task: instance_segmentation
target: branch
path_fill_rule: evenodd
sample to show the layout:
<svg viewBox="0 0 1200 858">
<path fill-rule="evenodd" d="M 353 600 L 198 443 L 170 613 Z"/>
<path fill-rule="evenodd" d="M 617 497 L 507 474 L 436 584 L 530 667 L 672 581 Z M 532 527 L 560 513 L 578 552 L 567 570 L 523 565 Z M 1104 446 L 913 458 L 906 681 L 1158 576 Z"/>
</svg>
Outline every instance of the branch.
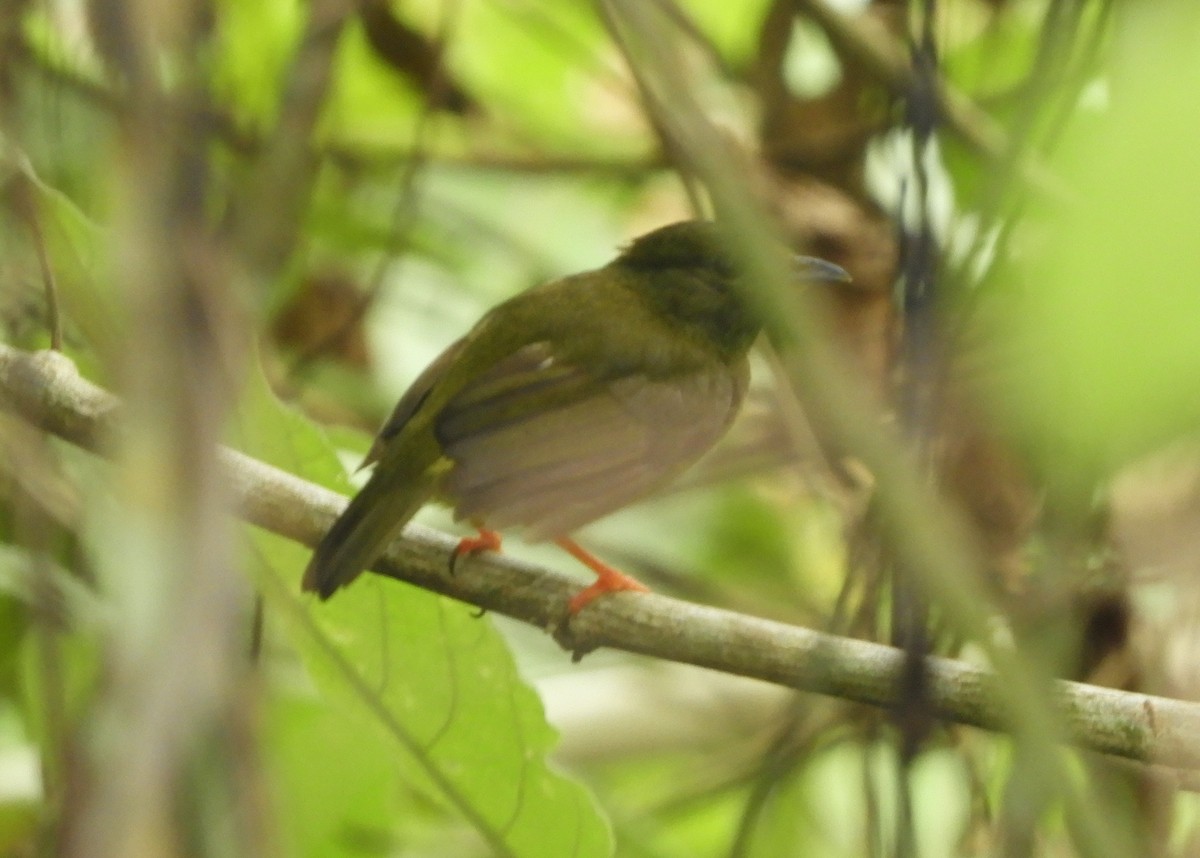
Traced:
<svg viewBox="0 0 1200 858">
<path fill-rule="evenodd" d="M 689 603 L 656 594 L 624 594 L 604 598 L 573 619 L 559 639 L 578 653 L 604 646 L 768 681 L 793 689 L 824 694 L 879 707 L 896 706 L 905 654 L 894 648 Z M 481 555 L 460 564 L 454 576 L 447 574 L 447 558 L 457 541 L 430 529 L 411 524 L 372 571 L 546 629 L 556 627 L 578 582 L 559 573 L 499 555 Z M 1200 768 L 1200 704 L 1058 680 L 1053 688 L 1068 740 L 1084 749 L 1181 768 Z M 25 353 L 0 343 L 0 407 L 76 445 L 102 454 L 105 439 L 112 435 L 118 411 L 117 399 L 78 376 L 71 361 L 54 352 Z M 229 474 L 242 518 L 269 531 L 310 546 L 315 544 L 346 502 L 344 498 L 238 452 L 222 448 L 219 458 Z M 956 660 L 934 657 L 928 660 L 929 699 L 941 717 L 953 722 L 994 730 L 1008 729 L 1006 697 L 991 672 Z"/>
</svg>

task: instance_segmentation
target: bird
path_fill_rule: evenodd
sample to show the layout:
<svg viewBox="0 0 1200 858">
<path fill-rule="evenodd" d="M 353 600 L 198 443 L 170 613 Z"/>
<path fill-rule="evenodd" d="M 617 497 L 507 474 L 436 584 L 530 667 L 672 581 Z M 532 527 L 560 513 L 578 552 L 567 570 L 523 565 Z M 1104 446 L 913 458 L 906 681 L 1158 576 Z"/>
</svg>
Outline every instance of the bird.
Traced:
<svg viewBox="0 0 1200 858">
<path fill-rule="evenodd" d="M 375 465 L 371 476 L 319 542 L 303 575 L 302 588 L 326 600 L 370 566 L 424 504 L 436 500 L 452 506 L 456 520 L 472 523 L 479 534 L 461 539 L 452 557 L 501 548 L 500 531 L 517 527 L 526 542 L 554 541 L 596 573 L 596 581 L 568 600 L 569 618 L 605 593 L 648 588 L 583 549 L 571 536 L 578 528 L 662 489 L 717 443 L 738 413 L 749 383 L 749 351 L 763 327 L 729 243 L 715 221 L 689 220 L 661 227 L 633 240 L 608 265 L 533 287 L 495 306 L 418 375 L 381 428 L 361 466 Z M 796 276 L 805 281 L 849 281 L 844 269 L 823 259 L 795 256 Z"/>
</svg>

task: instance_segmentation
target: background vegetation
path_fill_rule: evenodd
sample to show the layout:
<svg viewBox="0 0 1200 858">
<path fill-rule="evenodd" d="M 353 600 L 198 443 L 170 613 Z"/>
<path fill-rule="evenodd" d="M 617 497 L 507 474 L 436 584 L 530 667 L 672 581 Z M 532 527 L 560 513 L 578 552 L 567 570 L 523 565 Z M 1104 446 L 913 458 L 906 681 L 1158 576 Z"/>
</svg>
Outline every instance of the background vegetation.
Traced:
<svg viewBox="0 0 1200 858">
<path fill-rule="evenodd" d="M 1193 773 L 1200 735 L 1173 733 L 1180 756 L 1123 761 L 1063 744 L 1052 679 L 1195 699 L 1200 507 L 1195 201 L 1200 197 L 1200 7 L 1190 0 L 558 0 L 88 0 L 10 0 L 0 7 L 0 323 L 5 343 L 0 441 L 0 855 L 602 856 L 1195 855 L 1200 849 Z M 888 709 L 601 648 L 577 664 L 543 631 L 418 588 L 370 575 L 323 606 L 297 592 L 309 549 L 234 517 L 243 482 L 215 450 L 222 443 L 339 492 L 396 398 L 426 363 L 497 300 L 552 277 L 602 264 L 631 236 L 691 215 L 717 216 L 740 246 L 772 323 L 747 409 L 726 443 L 669 493 L 590 527 L 584 541 L 667 594 L 901 649 Z M 123 402 L 95 455 L 52 435 L 12 396 L 18 350 L 56 348 Z M 926 655 L 959 656 L 1000 672 L 999 697 L 981 704 L 1004 734 L 950 723 Z M 855 283 L 810 295 L 780 287 L 769 248 L 775 237 L 844 265 Z M 569 560 L 510 538 L 505 548 L 534 563 L 570 570 Z M 421 521 L 456 533 L 445 511 L 430 508 Z"/>
</svg>

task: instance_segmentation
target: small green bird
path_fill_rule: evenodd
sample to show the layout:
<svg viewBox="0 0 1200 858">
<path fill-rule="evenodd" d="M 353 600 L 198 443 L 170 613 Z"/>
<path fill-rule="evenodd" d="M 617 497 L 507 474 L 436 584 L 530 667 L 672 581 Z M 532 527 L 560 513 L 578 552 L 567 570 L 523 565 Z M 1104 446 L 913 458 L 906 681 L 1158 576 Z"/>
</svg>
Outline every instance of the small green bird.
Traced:
<svg viewBox="0 0 1200 858">
<path fill-rule="evenodd" d="M 737 267 L 714 223 L 689 221 L 660 228 L 633 241 L 614 261 L 597 270 L 563 278 L 526 291 L 493 308 L 463 337 L 449 346 L 413 383 L 379 433 L 362 466 L 375 463 L 375 472 L 319 543 L 306 570 L 302 587 L 325 599 L 360 575 L 425 503 L 436 498 L 454 507 L 456 519 L 473 522 L 480 536 L 462 540 L 455 554 L 500 548 L 497 530 L 520 525 L 528 541 L 554 540 L 597 573 L 596 582 L 573 597 L 567 611 L 573 615 L 602 592 L 646 588 L 586 552 L 568 537 L 577 528 L 655 492 L 693 464 L 721 438 L 739 409 L 749 381 L 748 351 L 763 326 L 739 289 Z M 798 275 L 806 280 L 845 281 L 846 271 L 823 260 L 797 256 Z"/>
</svg>

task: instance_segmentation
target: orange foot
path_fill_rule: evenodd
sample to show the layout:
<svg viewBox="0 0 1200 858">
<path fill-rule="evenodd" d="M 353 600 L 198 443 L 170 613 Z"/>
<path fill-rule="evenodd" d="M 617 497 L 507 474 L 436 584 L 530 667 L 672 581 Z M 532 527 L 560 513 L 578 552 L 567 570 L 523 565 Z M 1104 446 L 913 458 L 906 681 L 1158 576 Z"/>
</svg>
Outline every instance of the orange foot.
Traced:
<svg viewBox="0 0 1200 858">
<path fill-rule="evenodd" d="M 498 532 L 477 526 L 477 535 L 473 537 L 465 537 L 461 539 L 451 555 L 449 567 L 451 575 L 455 572 L 455 567 L 460 558 L 464 556 L 486 551 L 500 551 L 502 546 L 502 535 Z"/>
<path fill-rule="evenodd" d="M 557 544 L 597 574 L 597 580 L 571 598 L 568 604 L 567 612 L 568 618 L 574 616 L 597 597 L 609 592 L 628 591 L 649 592 L 649 588 L 635 579 L 606 564 L 584 549 L 571 539 L 565 537 L 554 540 Z"/>
</svg>

